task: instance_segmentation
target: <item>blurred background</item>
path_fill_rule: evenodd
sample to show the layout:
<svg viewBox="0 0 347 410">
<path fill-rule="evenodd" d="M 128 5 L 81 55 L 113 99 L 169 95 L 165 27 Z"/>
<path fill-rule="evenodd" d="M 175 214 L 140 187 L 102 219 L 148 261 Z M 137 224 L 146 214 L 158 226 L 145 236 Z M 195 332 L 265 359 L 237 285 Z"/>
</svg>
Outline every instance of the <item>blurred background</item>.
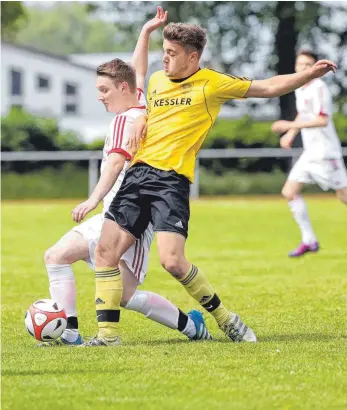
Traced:
<svg viewBox="0 0 347 410">
<path fill-rule="evenodd" d="M 334 60 L 340 66 L 336 75 L 328 74 L 325 78 L 334 97 L 335 107 L 335 124 L 343 146 L 347 145 L 347 2 L 222 2 L 216 1 L 186 2 L 116 2 L 29 2 L 2 1 L 1 6 L 1 79 L 2 83 L 1 92 L 2 176 L 2 199 L 48 198 L 84 198 L 96 182 L 100 153 L 112 114 L 108 114 L 96 99 L 95 70 L 98 65 L 115 57 L 130 61 L 142 24 L 154 15 L 157 4 L 169 10 L 169 21 L 180 21 L 199 24 L 208 29 L 208 45 L 202 57 L 202 65 L 236 75 L 260 79 L 293 72 L 296 52 L 301 48 L 308 48 L 318 52 L 321 57 Z M 271 132 L 271 122 L 279 118 L 292 120 L 296 115 L 294 94 L 290 94 L 279 99 L 230 102 L 224 106 L 216 123 L 205 142 L 203 149 L 247 149 L 250 154 L 240 151 L 233 151 L 233 157 L 215 150 L 213 159 L 207 150 L 199 161 L 199 195 L 278 194 L 294 157 L 282 157 L 274 151 L 265 155 L 261 148 L 279 148 L 278 136 Z M 161 68 L 162 46 L 161 31 L 152 37 L 149 60 L 149 74 Z M 301 147 L 301 139 L 297 137 L 296 146 Z"/>
</svg>

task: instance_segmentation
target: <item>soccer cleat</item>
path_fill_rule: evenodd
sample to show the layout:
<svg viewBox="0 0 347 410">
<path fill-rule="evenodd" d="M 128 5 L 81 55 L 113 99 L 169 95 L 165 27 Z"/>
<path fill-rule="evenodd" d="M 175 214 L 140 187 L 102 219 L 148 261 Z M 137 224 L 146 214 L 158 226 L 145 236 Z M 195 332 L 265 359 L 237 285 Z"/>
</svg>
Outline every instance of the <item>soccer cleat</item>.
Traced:
<svg viewBox="0 0 347 410">
<path fill-rule="evenodd" d="M 235 342 L 256 342 L 257 338 L 252 329 L 242 322 L 240 318 L 237 314 L 230 312 L 228 320 L 224 324 L 219 327 L 225 334 L 228 337 Z"/>
<path fill-rule="evenodd" d="M 49 342 L 38 343 L 37 347 L 49 347 L 68 346 L 79 346 L 83 344 L 83 340 L 80 334 L 77 339 L 73 342 L 69 342 L 66 340 L 62 338 L 59 338 Z"/>
<path fill-rule="evenodd" d="M 188 313 L 188 316 L 191 318 L 194 323 L 196 330 L 196 335 L 190 340 L 211 340 L 212 338 L 206 326 L 203 316 L 201 312 L 197 310 L 193 310 Z"/>
<path fill-rule="evenodd" d="M 111 341 L 107 340 L 103 338 L 99 338 L 98 336 L 95 336 L 81 345 L 79 346 L 84 347 L 96 347 L 100 346 L 105 347 L 111 347 L 120 345 L 120 338 L 119 336 L 115 339 Z"/>
<path fill-rule="evenodd" d="M 319 249 L 319 243 L 317 242 L 313 242 L 312 244 L 308 244 L 300 243 L 300 244 L 294 251 L 290 252 L 288 256 L 291 257 L 298 257 L 302 256 L 306 253 L 311 252 L 317 252 Z"/>
</svg>

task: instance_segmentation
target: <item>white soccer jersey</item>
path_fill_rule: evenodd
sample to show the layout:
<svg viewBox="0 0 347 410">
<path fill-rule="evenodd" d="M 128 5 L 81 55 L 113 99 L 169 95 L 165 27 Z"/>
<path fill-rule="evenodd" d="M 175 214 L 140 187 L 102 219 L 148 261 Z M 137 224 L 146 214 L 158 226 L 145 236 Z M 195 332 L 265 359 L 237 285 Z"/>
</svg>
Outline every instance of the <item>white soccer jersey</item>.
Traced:
<svg viewBox="0 0 347 410">
<path fill-rule="evenodd" d="M 306 85 L 295 91 L 297 112 L 300 120 L 309 121 L 320 115 L 328 116 L 328 123 L 326 127 L 308 128 L 303 128 L 301 132 L 305 154 L 308 157 L 313 160 L 330 159 L 337 159 L 342 157 L 341 146 L 333 121 L 333 107 L 331 95 L 325 82 L 320 79 L 315 79 Z"/>
<path fill-rule="evenodd" d="M 115 117 L 111 122 L 104 146 L 103 151 L 103 156 L 101 164 L 101 173 L 102 173 L 106 165 L 109 154 L 118 152 L 123 154 L 126 158 L 126 161 L 123 168 L 116 182 L 110 192 L 104 197 L 104 212 L 107 211 L 113 199 L 120 187 L 125 175 L 125 173 L 129 165 L 132 158 L 126 145 L 128 141 L 130 128 L 136 118 L 146 113 L 146 102 L 144 94 L 142 90 L 138 89 L 138 95 L 139 106 L 129 108 L 127 111 L 115 116 Z"/>
</svg>

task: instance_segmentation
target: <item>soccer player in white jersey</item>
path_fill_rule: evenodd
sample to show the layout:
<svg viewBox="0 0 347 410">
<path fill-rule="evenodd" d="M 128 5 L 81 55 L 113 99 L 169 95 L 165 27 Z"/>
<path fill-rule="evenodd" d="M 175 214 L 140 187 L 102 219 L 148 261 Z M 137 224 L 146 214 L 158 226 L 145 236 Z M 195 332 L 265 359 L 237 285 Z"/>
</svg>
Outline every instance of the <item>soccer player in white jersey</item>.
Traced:
<svg viewBox="0 0 347 410">
<path fill-rule="evenodd" d="M 148 48 L 150 33 L 166 21 L 167 14 L 158 6 L 156 17 L 145 24 L 141 32 L 133 57 L 133 67 L 118 59 L 103 64 L 97 68 L 97 87 L 99 94 L 98 98 L 108 111 L 116 114 L 111 123 L 104 147 L 100 179 L 89 199 L 76 207 L 72 212 L 74 222 L 81 222 L 87 214 L 96 208 L 100 202 L 104 199 L 104 212 L 106 212 L 121 184 L 132 155 L 127 146 L 129 128 L 135 119 L 144 113 L 146 108 L 143 90 L 148 64 Z M 68 319 L 67 328 L 59 340 L 43 344 L 39 346 L 80 345 L 84 342 L 79 334 L 76 308 L 76 286 L 71 264 L 84 259 L 94 269 L 94 251 L 100 236 L 104 218 L 104 214 L 97 214 L 71 230 L 45 253 L 45 262 L 49 278 L 51 298 L 59 302 L 64 306 Z M 123 286 L 122 306 L 129 310 L 136 311 L 157 322 L 170 328 L 179 330 L 191 340 L 210 338 L 201 313 L 195 310 L 186 314 L 160 295 L 147 291 L 137 290 L 137 286 L 143 282 L 146 274 L 150 247 L 153 237 L 153 230 L 151 223 L 138 241 L 123 254 L 119 267 Z M 101 297 L 96 297 L 95 303 L 97 308 L 98 323 L 108 322 L 113 313 Z M 97 279 L 101 280 L 106 293 L 112 271 Z"/>
<path fill-rule="evenodd" d="M 293 121 L 277 121 L 272 124 L 272 131 L 285 134 L 280 139 L 280 146 L 286 149 L 291 147 L 296 136 L 301 130 L 304 151 L 292 169 L 282 189 L 282 194 L 288 201 L 291 210 L 296 221 L 300 228 L 302 237 L 301 242 L 297 248 L 289 253 L 289 257 L 299 257 L 308 252 L 318 252 L 319 244 L 311 224 L 306 205 L 301 193 L 304 184 L 316 183 L 324 190 L 333 189 L 341 201 L 347 204 L 347 172 L 343 161 L 340 142 L 333 121 L 333 107 L 331 95 L 325 82 L 321 78 L 317 78 L 295 91 L 297 112 L 297 118 Z M 308 50 L 303 50 L 298 53 L 295 68 L 296 72 L 300 72 L 314 65 L 318 59 L 314 53 Z"/>
</svg>

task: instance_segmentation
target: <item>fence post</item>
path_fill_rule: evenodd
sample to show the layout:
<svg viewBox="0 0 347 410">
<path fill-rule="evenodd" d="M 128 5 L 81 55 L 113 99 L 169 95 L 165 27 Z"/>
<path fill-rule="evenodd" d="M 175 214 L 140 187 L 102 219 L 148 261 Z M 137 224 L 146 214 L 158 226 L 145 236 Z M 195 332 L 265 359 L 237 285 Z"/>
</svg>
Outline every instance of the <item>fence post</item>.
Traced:
<svg viewBox="0 0 347 410">
<path fill-rule="evenodd" d="M 96 185 L 98 181 L 98 159 L 91 158 L 89 159 L 88 178 L 88 195 L 90 196 Z"/>
<path fill-rule="evenodd" d="M 195 177 L 194 182 L 191 186 L 190 193 L 190 197 L 194 199 L 200 198 L 199 197 L 199 157 L 196 158 L 195 167 Z"/>
</svg>

